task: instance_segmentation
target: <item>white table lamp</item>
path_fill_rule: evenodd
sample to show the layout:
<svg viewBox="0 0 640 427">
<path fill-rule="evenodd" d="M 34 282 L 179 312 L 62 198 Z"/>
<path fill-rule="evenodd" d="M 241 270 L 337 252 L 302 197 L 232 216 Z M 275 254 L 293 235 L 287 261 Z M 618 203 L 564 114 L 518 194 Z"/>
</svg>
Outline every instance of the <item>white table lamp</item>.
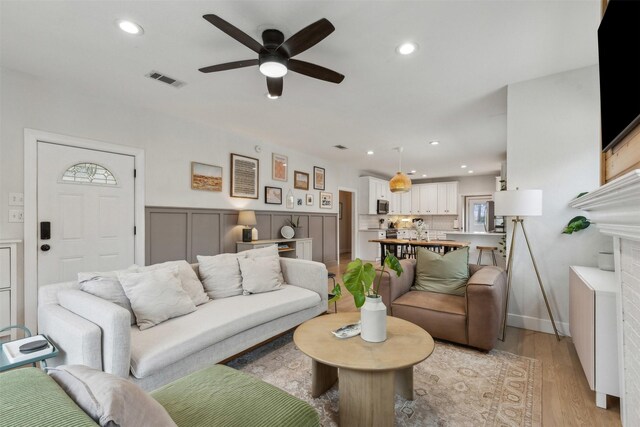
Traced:
<svg viewBox="0 0 640 427">
<path fill-rule="evenodd" d="M 521 190 L 517 189 L 514 190 L 494 192 L 493 199 L 495 204 L 494 209 L 496 216 L 508 216 L 512 217 L 513 226 L 511 242 L 511 248 L 508 259 L 507 266 L 508 281 L 507 282 L 507 295 L 505 300 L 502 339 L 504 340 L 506 329 L 506 323 L 508 306 L 512 275 L 513 254 L 515 247 L 515 237 L 518 224 L 522 229 L 535 272 L 551 322 L 557 339 L 560 340 L 559 335 L 545 291 L 537 266 L 525 229 L 523 217 L 532 216 L 542 216 L 542 190 Z"/>
</svg>

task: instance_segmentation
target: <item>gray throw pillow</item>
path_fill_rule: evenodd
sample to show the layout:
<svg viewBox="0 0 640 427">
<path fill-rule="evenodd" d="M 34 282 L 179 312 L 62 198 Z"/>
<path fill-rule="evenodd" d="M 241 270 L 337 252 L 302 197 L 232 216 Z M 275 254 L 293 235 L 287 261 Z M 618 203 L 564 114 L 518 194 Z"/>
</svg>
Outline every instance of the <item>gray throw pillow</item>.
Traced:
<svg viewBox="0 0 640 427">
<path fill-rule="evenodd" d="M 176 261 L 171 261 L 138 268 L 139 272 L 151 271 L 163 268 L 175 266 L 178 267 L 178 274 L 182 287 L 192 300 L 196 306 L 206 303 L 210 300 L 203 288 L 203 284 L 199 280 L 197 275 L 189 263 L 184 260 L 180 260 Z"/>
<path fill-rule="evenodd" d="M 283 282 L 281 280 L 282 275 L 278 256 L 267 256 L 265 257 L 239 259 L 240 268 L 242 275 L 242 286 L 244 295 L 267 292 L 282 289 Z"/>
<path fill-rule="evenodd" d="M 253 259 L 264 257 L 276 257 L 279 261 L 279 253 L 277 244 L 274 244 L 267 247 L 245 251 L 246 257 Z M 285 283 L 282 273 L 280 269 L 279 278 L 280 283 Z"/>
<path fill-rule="evenodd" d="M 468 266 L 469 256 L 469 247 L 463 248 L 451 251 L 444 255 L 439 254 L 424 248 L 417 248 L 416 257 L 417 257 L 415 282 L 412 289 L 460 296 L 465 295 L 466 287 L 469 277 L 469 270 Z"/>
<path fill-rule="evenodd" d="M 86 413 L 97 423 L 101 426 L 116 427 L 138 426 L 169 427 L 177 427 L 167 412 L 160 404 L 138 386 L 126 379 L 81 365 L 62 365 L 55 368 L 47 368 L 48 373 L 75 402 Z"/>
<path fill-rule="evenodd" d="M 205 290 L 210 298 L 217 299 L 225 298 L 242 294 L 242 277 L 238 260 L 246 257 L 246 252 L 237 253 L 229 253 L 212 256 L 204 256 L 198 255 L 199 270 Z"/>
<path fill-rule="evenodd" d="M 134 265 L 125 270 L 106 272 L 84 272 L 78 273 L 78 282 L 81 290 L 88 293 L 103 299 L 109 301 L 126 309 L 130 312 L 131 318 L 131 325 L 136 324 L 136 319 L 129 300 L 126 295 L 118 278 L 118 273 L 123 272 L 136 272 L 138 267 Z"/>
<path fill-rule="evenodd" d="M 119 279 L 125 292 L 131 303 L 140 330 L 145 330 L 171 318 L 177 317 L 195 311 L 196 307 L 190 297 L 183 289 L 179 278 L 178 267 L 174 266 L 137 273 L 119 273 Z"/>
</svg>

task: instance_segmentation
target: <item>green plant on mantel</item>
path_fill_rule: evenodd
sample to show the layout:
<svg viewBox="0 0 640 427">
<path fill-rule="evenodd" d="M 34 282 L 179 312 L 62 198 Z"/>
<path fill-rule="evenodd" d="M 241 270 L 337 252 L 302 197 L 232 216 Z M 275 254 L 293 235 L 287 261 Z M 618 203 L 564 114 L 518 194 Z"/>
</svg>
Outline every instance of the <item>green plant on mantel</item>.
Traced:
<svg viewBox="0 0 640 427">
<path fill-rule="evenodd" d="M 590 220 L 583 216 L 577 216 L 568 221 L 567 225 L 562 232 L 564 234 L 571 234 L 578 231 L 588 228 L 591 224 Z M 583 192 L 577 195 L 576 199 L 581 197 L 587 194 L 587 192 Z"/>
<path fill-rule="evenodd" d="M 356 307 L 359 308 L 364 304 L 367 296 L 379 297 L 379 289 L 382 277 L 385 272 L 386 267 L 395 272 L 399 278 L 404 271 L 398 259 L 393 255 L 387 252 L 384 263 L 382 264 L 381 268 L 377 269 L 370 263 L 364 263 L 359 257 L 349 263 L 345 272 L 343 275 L 344 285 L 353 296 Z M 340 284 L 338 282 L 330 292 L 335 296 L 328 301 L 332 303 L 342 298 L 342 289 Z M 373 283 L 377 272 L 380 272 L 376 285 L 372 288 Z"/>
</svg>

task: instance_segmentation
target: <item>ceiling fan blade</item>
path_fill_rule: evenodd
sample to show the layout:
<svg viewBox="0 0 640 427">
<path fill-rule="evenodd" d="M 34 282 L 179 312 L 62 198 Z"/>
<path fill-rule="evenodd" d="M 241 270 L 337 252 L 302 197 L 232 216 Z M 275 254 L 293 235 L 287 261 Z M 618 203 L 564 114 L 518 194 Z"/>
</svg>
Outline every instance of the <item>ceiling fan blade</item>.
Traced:
<svg viewBox="0 0 640 427">
<path fill-rule="evenodd" d="M 334 31 L 335 28 L 327 19 L 323 18 L 306 27 L 295 34 L 288 39 L 277 48 L 276 52 L 283 54 L 290 58 L 308 49 L 321 41 Z"/>
<path fill-rule="evenodd" d="M 283 91 L 283 79 L 282 77 L 276 78 L 267 77 L 267 85 L 269 93 L 269 95 L 274 96 L 281 96 Z"/>
<path fill-rule="evenodd" d="M 345 76 L 332 70 L 322 67 L 318 65 L 294 59 L 290 59 L 288 63 L 288 69 L 295 72 L 314 78 L 338 84 L 342 82 Z"/>
<path fill-rule="evenodd" d="M 259 61 L 258 59 L 251 59 L 249 60 L 244 60 L 226 63 L 220 64 L 204 67 L 199 69 L 199 72 L 206 73 L 229 70 L 234 69 L 258 65 Z"/>
<path fill-rule="evenodd" d="M 203 18 L 228 35 L 257 53 L 261 53 L 264 49 L 262 45 L 257 41 L 236 27 L 214 14 L 203 15 Z"/>
</svg>

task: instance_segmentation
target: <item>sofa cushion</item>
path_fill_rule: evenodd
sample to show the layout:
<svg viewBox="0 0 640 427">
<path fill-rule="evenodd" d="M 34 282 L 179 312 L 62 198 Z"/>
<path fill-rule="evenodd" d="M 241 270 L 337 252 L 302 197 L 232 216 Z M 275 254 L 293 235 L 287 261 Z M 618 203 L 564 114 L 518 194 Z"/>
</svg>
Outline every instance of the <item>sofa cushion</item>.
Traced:
<svg viewBox="0 0 640 427">
<path fill-rule="evenodd" d="M 143 378 L 160 371 L 167 366 L 234 335 L 281 317 L 316 306 L 321 302 L 320 295 L 312 291 L 292 285 L 285 285 L 282 290 L 246 296 L 242 295 L 211 301 L 199 307 L 197 311 L 185 316 L 169 320 L 153 328 L 144 331 L 131 327 L 131 373 L 138 378 Z"/>
<path fill-rule="evenodd" d="M 242 278 L 238 259 L 246 257 L 246 253 L 242 252 L 237 254 L 221 254 L 213 256 L 197 256 L 199 264 L 199 272 L 205 289 L 209 297 L 213 299 L 218 299 L 225 298 L 242 294 Z"/>
<path fill-rule="evenodd" d="M 150 328 L 168 319 L 186 314 L 197 309 L 188 294 L 184 291 L 179 278 L 179 266 L 174 266 L 136 273 L 120 273 L 118 277 L 129 300 L 136 317 L 138 327 L 142 330 Z"/>
<path fill-rule="evenodd" d="M 274 244 L 267 247 L 249 250 L 244 252 L 248 258 L 257 259 L 255 258 L 270 257 L 275 257 L 278 259 L 280 258 L 277 244 Z M 279 274 L 279 279 L 280 283 L 285 283 L 283 276 L 281 271 Z"/>
<path fill-rule="evenodd" d="M 139 268 L 139 272 L 151 271 L 172 266 L 178 267 L 178 274 L 181 285 L 196 306 L 206 303 L 209 299 L 208 295 L 205 292 L 203 286 L 194 270 L 188 262 L 184 260 L 180 260 L 176 261 L 170 261 Z"/>
<path fill-rule="evenodd" d="M 469 248 L 467 247 L 451 251 L 442 255 L 424 248 L 417 248 L 416 276 L 413 290 L 426 291 L 455 295 L 464 295 L 466 288 L 466 284 L 469 278 L 469 269 L 468 265 L 469 253 Z"/>
<path fill-rule="evenodd" d="M 392 315 L 411 322 L 423 328 L 434 337 L 465 344 L 467 343 L 466 328 L 466 300 L 464 296 L 460 296 L 422 291 L 410 291 L 392 302 Z"/>
<path fill-rule="evenodd" d="M 136 272 L 138 267 L 134 265 L 125 270 L 121 270 L 108 272 L 82 272 L 78 273 L 78 282 L 81 290 L 103 299 L 109 301 L 126 309 L 130 312 L 131 318 L 131 325 L 136 324 L 136 319 L 129 300 L 124 291 L 118 277 L 118 273 L 131 272 Z"/>
<path fill-rule="evenodd" d="M 134 426 L 177 427 L 165 409 L 155 400 L 139 387 L 128 380 L 105 372 L 82 365 L 62 365 L 55 368 L 49 368 L 48 373 L 65 391 L 92 419 L 104 427 Z"/>
<path fill-rule="evenodd" d="M 253 376 L 222 365 L 216 365 L 193 373 L 152 392 L 152 396 L 168 411 L 174 421 L 180 426 L 208 427 L 215 426 L 271 426 L 320 427 L 318 412 L 310 405 L 280 389 Z"/>
<path fill-rule="evenodd" d="M 38 368 L 31 367 L 11 370 L 0 374 L 0 426 L 11 426 L 84 427 L 96 426 L 95 422 L 79 407 L 75 403 L 55 381 Z"/>
<path fill-rule="evenodd" d="M 244 295 L 274 291 L 282 288 L 283 283 L 281 279 L 282 275 L 279 256 L 267 256 L 263 257 L 238 259 L 242 276 L 242 287 Z"/>
</svg>

